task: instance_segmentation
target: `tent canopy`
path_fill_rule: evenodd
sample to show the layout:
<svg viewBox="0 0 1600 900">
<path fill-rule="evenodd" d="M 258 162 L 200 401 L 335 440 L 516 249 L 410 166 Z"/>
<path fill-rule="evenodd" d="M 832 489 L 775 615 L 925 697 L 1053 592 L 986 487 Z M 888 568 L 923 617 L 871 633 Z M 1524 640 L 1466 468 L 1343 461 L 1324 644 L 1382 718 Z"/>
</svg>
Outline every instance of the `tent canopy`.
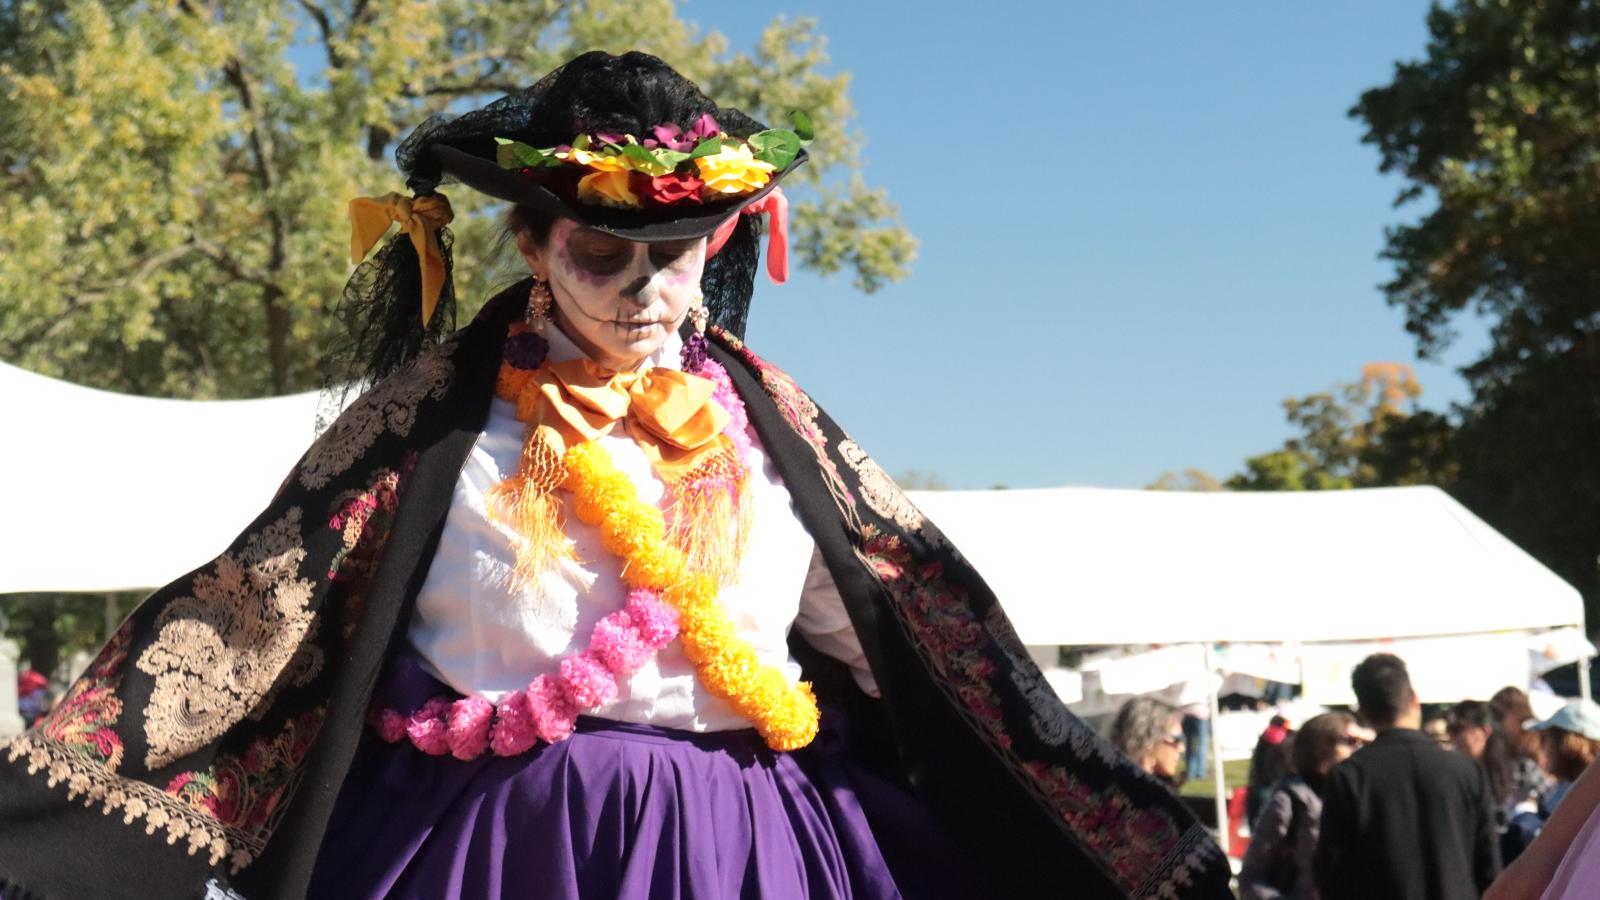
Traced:
<svg viewBox="0 0 1600 900">
<path fill-rule="evenodd" d="M 1003 491 L 919 492 L 913 498 L 983 573 L 1028 644 L 1136 644 L 1208 641 L 1343 641 L 1539 629 L 1583 623 L 1579 593 L 1439 490 L 1421 487 L 1313 493 L 1182 493 L 1074 488 Z M 315 393 L 259 400 L 194 402 L 128 396 L 81 387 L 0 364 L 0 415 L 12 426 L 0 452 L 0 594 L 34 590 L 103 591 L 157 587 L 210 560 L 261 511 L 312 437 L 318 399 Z"/>
<path fill-rule="evenodd" d="M 313 437 L 319 395 L 313 393 L 258 400 L 200 402 L 138 397 L 96 390 L 44 377 L 0 363 L 0 417 L 8 426 L 0 454 L 0 594 L 25 591 L 106 591 L 160 586 L 213 558 L 260 513 Z"/>
<path fill-rule="evenodd" d="M 1583 603 L 1577 591 L 1443 492 L 1430 486 L 1319 492 L 1205 493 L 1075 488 L 998 491 L 915 492 L 912 499 L 974 564 L 1000 599 L 1025 643 L 1032 645 L 1161 644 L 1189 642 L 1296 642 L 1377 640 L 1435 635 L 1534 630 L 1583 624 Z"/>
</svg>

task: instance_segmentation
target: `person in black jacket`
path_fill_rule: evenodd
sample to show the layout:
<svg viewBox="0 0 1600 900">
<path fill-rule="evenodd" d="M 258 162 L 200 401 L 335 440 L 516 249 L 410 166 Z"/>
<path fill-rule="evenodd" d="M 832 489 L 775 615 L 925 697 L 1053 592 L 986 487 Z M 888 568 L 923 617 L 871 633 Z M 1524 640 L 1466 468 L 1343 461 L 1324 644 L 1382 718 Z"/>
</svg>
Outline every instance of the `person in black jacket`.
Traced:
<svg viewBox="0 0 1600 900">
<path fill-rule="evenodd" d="M 1351 681 L 1363 716 L 1379 731 L 1376 740 L 1333 769 L 1325 789 L 1321 831 L 1315 863 L 1315 878 L 1323 900 L 1384 898 L 1388 900 L 1479 898 L 1498 873 L 1500 862 L 1494 824 L 1494 801 L 1483 771 L 1466 756 L 1445 750 L 1419 730 L 1422 712 L 1403 661 L 1391 654 L 1374 654 L 1355 667 Z"/>
</svg>

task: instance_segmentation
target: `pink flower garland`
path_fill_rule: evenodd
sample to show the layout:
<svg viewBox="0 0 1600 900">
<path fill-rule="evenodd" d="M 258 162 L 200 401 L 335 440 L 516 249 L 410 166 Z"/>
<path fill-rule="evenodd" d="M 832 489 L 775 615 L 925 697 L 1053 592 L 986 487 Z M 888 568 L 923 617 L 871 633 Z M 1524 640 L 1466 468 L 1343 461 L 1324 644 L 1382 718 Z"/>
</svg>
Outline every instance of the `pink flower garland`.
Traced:
<svg viewBox="0 0 1600 900">
<path fill-rule="evenodd" d="M 748 470 L 752 447 L 748 435 L 748 418 L 746 408 L 736 391 L 725 368 L 713 359 L 706 359 L 695 373 L 714 382 L 713 400 L 729 413 L 730 419 L 723 432 L 735 445 L 738 457 Z"/>
<path fill-rule="evenodd" d="M 370 721 L 381 739 L 392 744 L 407 740 L 425 754 L 471 760 L 491 751 L 498 756 L 514 756 L 532 748 L 540 740 L 553 744 L 571 735 L 579 713 L 613 700 L 618 695 L 618 680 L 631 676 L 678 635 L 677 613 L 653 591 L 633 590 L 624 609 L 605 616 L 594 627 L 589 648 L 561 660 L 558 673 L 537 676 L 524 691 L 513 691 L 494 703 L 475 695 L 453 701 L 434 696 L 407 718 L 392 709 L 375 710 Z"/>
<path fill-rule="evenodd" d="M 677 613 L 653 591 L 635 590 L 629 593 L 626 608 L 603 617 L 592 629 L 590 647 L 561 659 L 557 673 L 536 676 L 525 691 L 512 691 L 493 703 L 476 695 L 452 701 L 442 696 L 431 698 L 408 717 L 392 709 L 374 710 L 369 719 L 382 741 L 393 744 L 406 740 L 425 754 L 471 760 L 490 752 L 498 756 L 514 756 L 529 750 L 539 741 L 554 743 L 570 737 L 580 711 L 603 705 L 618 696 L 618 680 L 631 676 L 678 635 Z M 707 358 L 693 372 L 714 382 L 713 399 L 730 414 L 725 431 L 748 473 L 751 450 L 747 411 L 724 366 Z M 732 484 L 715 484 L 695 485 L 696 490 L 732 490 Z"/>
</svg>

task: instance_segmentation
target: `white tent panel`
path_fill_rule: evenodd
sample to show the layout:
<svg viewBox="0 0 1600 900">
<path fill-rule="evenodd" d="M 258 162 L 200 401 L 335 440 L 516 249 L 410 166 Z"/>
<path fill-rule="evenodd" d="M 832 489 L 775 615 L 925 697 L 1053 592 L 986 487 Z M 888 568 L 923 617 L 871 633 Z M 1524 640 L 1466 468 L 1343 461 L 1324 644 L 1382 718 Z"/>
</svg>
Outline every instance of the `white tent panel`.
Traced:
<svg viewBox="0 0 1600 900">
<path fill-rule="evenodd" d="M 318 398 L 316 393 L 247 401 L 192 402 L 121 395 L 65 383 L 0 363 L 0 421 L 7 422 L 6 439 L 0 443 L 0 594 L 23 591 L 103 591 L 157 587 L 212 559 L 259 514 L 312 439 Z"/>
<path fill-rule="evenodd" d="M 1027 644 L 1089 645 L 1218 641 L 1266 642 L 1374 640 L 1409 636 L 1534 630 L 1583 623 L 1582 600 L 1577 591 L 1437 488 L 1410 487 L 1324 492 L 1196 493 L 1076 488 L 1000 491 L 916 492 L 912 499 L 984 574 Z"/>
</svg>

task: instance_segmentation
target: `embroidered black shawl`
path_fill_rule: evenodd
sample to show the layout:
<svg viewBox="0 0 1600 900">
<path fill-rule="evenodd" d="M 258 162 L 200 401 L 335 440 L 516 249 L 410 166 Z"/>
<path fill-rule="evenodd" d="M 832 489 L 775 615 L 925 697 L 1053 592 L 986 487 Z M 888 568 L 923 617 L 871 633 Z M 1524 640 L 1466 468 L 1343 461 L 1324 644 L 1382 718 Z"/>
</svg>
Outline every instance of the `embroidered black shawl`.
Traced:
<svg viewBox="0 0 1600 900">
<path fill-rule="evenodd" d="M 389 656 L 400 646 L 414 596 L 425 578 L 459 471 L 486 420 L 505 326 L 518 313 L 525 283 L 498 296 L 475 321 L 360 397 L 304 455 L 268 507 L 220 557 L 153 594 L 124 622 L 61 704 L 34 728 L 0 748 L 0 887 L 49 898 L 301 897 L 304 893 L 329 813 L 360 736 L 369 697 Z M 802 645 L 795 647 L 827 701 L 852 710 L 860 752 L 894 768 L 979 862 L 1002 896 L 1227 897 L 1228 866 L 1218 847 L 1177 800 L 1061 707 L 980 577 L 871 459 L 788 378 L 728 335 L 717 334 L 712 353 L 727 368 L 842 594 L 884 698 L 870 701 Z"/>
</svg>

